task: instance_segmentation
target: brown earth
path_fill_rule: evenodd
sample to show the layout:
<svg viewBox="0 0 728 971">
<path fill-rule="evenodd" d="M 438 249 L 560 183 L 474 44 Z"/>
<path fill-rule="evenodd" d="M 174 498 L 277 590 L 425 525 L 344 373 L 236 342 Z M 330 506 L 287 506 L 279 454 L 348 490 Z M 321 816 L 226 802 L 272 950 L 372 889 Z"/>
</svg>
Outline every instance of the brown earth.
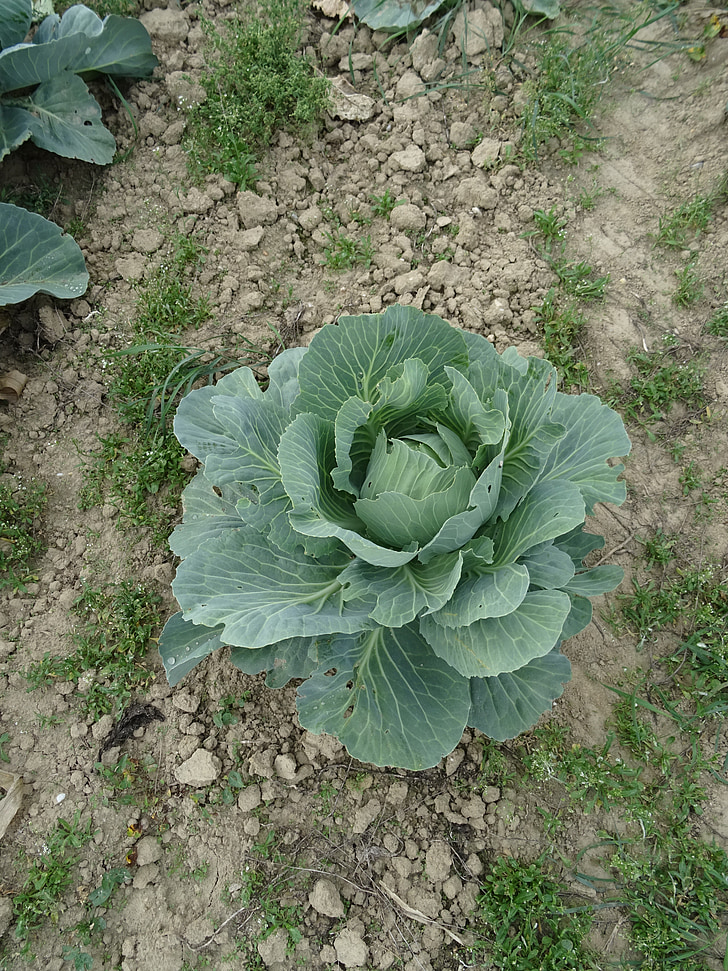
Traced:
<svg viewBox="0 0 728 971">
<path fill-rule="evenodd" d="M 726 168 L 727 39 L 717 38 L 699 63 L 679 52 L 650 63 L 655 54 L 632 50 L 606 83 L 596 128 L 605 139 L 575 167 L 561 163 L 554 143 L 536 165 L 502 164 L 521 136 L 514 114 L 524 78 L 512 61 L 483 52 L 469 56 L 469 67 L 493 73 L 496 88 L 425 87 L 423 82 L 461 70 L 461 51 L 451 39 L 440 62 L 433 36 L 380 49 L 382 37 L 347 25 L 332 37 L 335 22 L 313 13 L 306 43 L 327 77 L 347 76 L 351 43 L 356 91 L 373 98 L 368 120 L 330 119 L 310 142 L 279 135 L 253 196 L 215 176 L 193 186 L 187 173 L 180 102 L 205 64 L 198 12 L 222 19 L 227 11 L 205 3 L 144 15 L 162 66 L 153 80 L 135 83 L 128 94 L 141 134 L 129 158 L 102 173 L 73 168 L 78 195 L 58 217 L 87 219 L 82 244 L 93 283 L 85 298 L 57 306 L 43 300 L 12 310 L 10 327 L 0 337 L 0 372 L 14 367 L 30 376 L 21 400 L 0 410 L 0 429 L 9 436 L 4 458 L 17 482 L 36 475 L 51 486 L 44 531 L 50 549 L 38 565 L 38 582 L 0 598 L 0 733 L 9 733 L 9 766 L 25 779 L 24 802 L 0 849 L 0 968 L 60 968 L 89 891 L 134 848 L 133 882 L 117 890 L 100 943 L 87 947 L 96 968 L 167 971 L 198 967 L 265 967 L 453 969 L 466 964 L 479 876 L 495 854 L 535 858 L 545 842 L 537 804 L 561 811 L 551 788 L 511 789 L 490 785 L 480 777 L 481 747 L 471 730 L 443 764 L 420 774 L 358 765 L 333 738 L 311 736 L 297 725 L 293 687 L 274 693 L 213 655 L 173 691 L 151 644 L 156 679 L 146 697 L 165 717 L 123 744 L 122 751 L 156 765 L 131 805 L 105 787 L 93 764 L 112 721 L 81 718 L 71 684 L 29 694 L 23 673 L 33 661 L 70 651 L 71 606 L 85 582 L 139 580 L 157 589 L 172 611 L 173 560 L 143 532 L 119 531 L 114 505 L 79 512 L 84 454 L 117 425 L 106 395 L 112 353 L 128 344 L 137 281 L 163 260 L 169 231 L 194 234 L 210 253 L 195 285 L 213 301 L 214 319 L 190 337 L 196 348 L 232 347 L 241 336 L 270 345 L 269 323 L 293 346 L 342 313 L 376 312 L 396 301 L 417 306 L 523 353 L 541 353 L 535 311 L 555 279 L 529 238 L 535 210 L 555 209 L 568 217 L 568 254 L 611 276 L 605 301 L 589 304 L 580 350 L 596 392 L 631 374 L 625 355 L 632 346 L 655 349 L 666 332 L 678 335 L 687 348 L 710 354 L 706 380 L 711 417 L 679 414 L 669 428 L 707 477 L 726 477 L 728 361 L 725 344 L 704 334 L 703 322 L 726 298 L 727 213 L 720 210 L 697 244 L 705 297 L 686 310 L 670 300 L 685 256 L 654 248 L 659 216 L 715 184 Z M 633 426 L 633 452 L 627 463 L 628 501 L 619 509 L 599 507 L 591 530 L 604 533 L 609 560 L 625 567 L 628 585 L 642 536 L 658 528 L 681 537 L 683 554 L 692 564 L 721 561 L 727 550 L 724 499 L 707 527 L 695 519 L 695 499 L 682 493 L 679 469 L 662 443 Z M 566 725 L 581 744 L 602 746 L 614 697 L 605 686 L 648 660 L 633 636 L 617 637 L 603 618 L 614 594 L 596 608 L 594 624 L 565 645 L 575 676 L 545 722 Z M 25 878 L 19 854 L 36 859 L 53 824 L 80 812 L 97 834 L 83 849 L 58 915 L 30 937 L 33 958 L 21 957 L 8 904 Z M 266 915 L 236 897 L 270 833 L 276 838 L 267 878 L 280 882 L 281 903 L 300 907 L 293 933 L 283 925 L 259 943 Z M 371 232 L 372 265 L 337 273 L 323 264 L 332 210 L 353 238 Z M 571 814 L 561 849 L 572 855 L 595 841 L 595 832 L 617 822 L 604 815 Z M 716 783 L 705 808 L 703 830 L 728 849 L 728 796 Z M 600 914 L 595 941 L 608 959 L 622 953 L 624 929 L 617 910 Z M 350 214 L 371 212 L 371 195 L 387 188 L 404 204 L 363 230 Z M 236 725 L 216 726 L 211 719 L 221 697 L 247 695 L 243 715 Z M 694 1 L 680 8 L 682 36 L 699 36 L 711 12 Z M 219 803 L 222 779 L 236 767 L 247 785 L 234 806 Z M 106 116 L 122 151 L 132 145 L 132 126 L 123 112 Z M 12 182 L 35 158 L 29 149 L 5 161 L 0 178 Z M 647 32 L 653 41 L 675 39 L 667 18 Z M 580 204 L 582 189 L 596 196 L 593 210 Z M 69 172 L 61 162 L 49 160 L 49 171 Z"/>
</svg>

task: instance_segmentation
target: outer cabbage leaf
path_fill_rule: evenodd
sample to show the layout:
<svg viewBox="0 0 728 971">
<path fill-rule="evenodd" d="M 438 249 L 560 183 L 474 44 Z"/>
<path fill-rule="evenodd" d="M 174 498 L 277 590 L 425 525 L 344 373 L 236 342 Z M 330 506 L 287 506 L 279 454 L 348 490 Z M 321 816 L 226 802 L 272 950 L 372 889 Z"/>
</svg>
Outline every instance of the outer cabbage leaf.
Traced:
<svg viewBox="0 0 728 971">
<path fill-rule="evenodd" d="M 326 731 L 339 737 L 354 758 L 379 765 L 394 765 L 417 770 L 433 766 L 459 742 L 470 708 L 469 683 L 435 655 L 412 625 L 397 629 L 379 628 L 360 637 L 334 638 L 320 650 L 318 669 L 298 689 L 298 709 L 301 725 L 316 735 Z"/>
<path fill-rule="evenodd" d="M 222 634 L 222 624 L 214 628 L 196 625 L 185 620 L 180 611 L 169 618 L 158 640 L 158 647 L 169 683 L 173 687 L 183 679 L 200 661 L 223 645 Z"/>
<path fill-rule="evenodd" d="M 225 531 L 214 546 L 203 546 L 185 559 L 178 568 L 173 590 L 187 620 L 209 627 L 224 626 L 225 641 L 232 646 L 256 648 L 295 636 L 308 637 L 333 633 L 354 633 L 375 626 L 370 617 L 376 599 L 342 601 L 339 575 L 351 560 L 346 553 L 333 554 L 324 559 L 316 560 L 297 549 L 285 552 L 271 546 L 260 533 L 247 526 L 239 530 Z"/>
<path fill-rule="evenodd" d="M 10 204 L 0 203 L 0 306 L 18 303 L 40 292 L 64 299 L 79 297 L 87 290 L 88 275 L 80 248 L 70 236 L 63 234 L 60 227 L 41 216 Z"/>
<path fill-rule="evenodd" d="M 431 615 L 420 617 L 420 630 L 437 655 L 466 677 L 490 677 L 514 671 L 535 658 L 547 654 L 561 638 L 562 630 L 571 607 L 569 596 L 563 592 L 534 590 L 526 595 L 517 608 L 509 614 L 477 621 L 468 626 L 449 628 L 436 623 Z"/>
<path fill-rule="evenodd" d="M 504 741 L 515 737 L 535 724 L 541 716 L 563 692 L 564 684 L 571 678 L 571 667 L 567 658 L 556 649 L 542 657 L 536 658 L 516 671 L 489 678 L 473 678 L 470 682 L 471 708 L 467 723 L 497 741 Z"/>
<path fill-rule="evenodd" d="M 414 27 L 432 14 L 443 4 L 446 0 L 353 0 L 352 5 L 356 16 L 374 30 L 398 30 Z"/>
<path fill-rule="evenodd" d="M 255 649 L 240 647 L 232 647 L 230 653 L 230 660 L 238 669 L 248 674 L 255 675 L 265 671 L 267 675 L 266 682 L 270 688 L 284 687 L 292 678 L 307 678 L 317 665 L 316 654 L 316 639 L 310 638 L 295 637 L 270 645 Z"/>
<path fill-rule="evenodd" d="M 184 513 L 183 521 L 174 528 L 169 541 L 171 550 L 180 558 L 184 558 L 205 544 L 215 543 L 220 535 L 227 530 L 242 528 L 243 523 L 236 510 L 236 504 L 241 496 L 234 484 L 227 484 L 222 488 L 215 486 L 202 474 L 197 474 L 181 494 Z"/>
<path fill-rule="evenodd" d="M 23 42 L 30 28 L 32 20 L 32 5 L 31 0 L 0 0 L 0 50 Z"/>
</svg>

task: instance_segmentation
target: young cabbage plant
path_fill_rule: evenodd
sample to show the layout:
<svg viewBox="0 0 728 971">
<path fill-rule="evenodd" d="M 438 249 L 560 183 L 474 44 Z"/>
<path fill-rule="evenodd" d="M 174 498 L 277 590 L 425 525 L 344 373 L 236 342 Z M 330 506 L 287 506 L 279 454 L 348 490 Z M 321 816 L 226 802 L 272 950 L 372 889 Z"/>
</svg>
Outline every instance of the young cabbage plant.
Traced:
<svg viewBox="0 0 728 971">
<path fill-rule="evenodd" d="M 615 588 L 623 571 L 611 564 L 584 569 L 583 559 L 604 540 L 582 529 L 596 502 L 623 502 L 622 465 L 608 465 L 609 457 L 627 455 L 631 446 L 620 417 L 595 396 L 558 393 L 554 368 L 545 360 L 521 357 L 512 347 L 500 355 L 487 340 L 410 307 L 392 306 L 384 314 L 346 317 L 322 329 L 307 348 L 286 349 L 269 367 L 265 392 L 250 369 L 242 368 L 182 399 L 174 424 L 176 437 L 204 465 L 184 492 L 184 519 L 171 535 L 171 548 L 182 559 L 172 588 L 181 608 L 167 623 L 158 643 L 169 681 L 174 686 L 209 653 L 228 644 L 232 663 L 249 675 L 265 671 L 271 688 L 297 678 L 299 723 L 311 732 L 335 734 L 359 761 L 417 769 L 433 766 L 456 746 L 468 725 L 497 740 L 512 738 L 532 726 L 562 692 L 571 668 L 559 645 L 591 622 L 590 597 Z"/>
</svg>

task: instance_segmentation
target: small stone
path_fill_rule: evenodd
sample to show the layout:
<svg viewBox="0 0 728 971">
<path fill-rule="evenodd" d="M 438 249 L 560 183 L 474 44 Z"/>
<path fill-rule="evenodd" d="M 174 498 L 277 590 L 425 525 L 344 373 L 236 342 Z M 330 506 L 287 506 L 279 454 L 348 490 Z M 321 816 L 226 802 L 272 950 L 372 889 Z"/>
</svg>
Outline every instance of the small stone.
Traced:
<svg viewBox="0 0 728 971">
<path fill-rule="evenodd" d="M 135 250 L 147 254 L 155 253 L 161 246 L 164 241 L 164 237 L 158 230 L 151 228 L 137 230 L 132 237 L 132 245 Z"/>
<path fill-rule="evenodd" d="M 466 122 L 458 121 L 452 123 L 449 133 L 450 139 L 450 143 L 457 149 L 463 149 L 467 148 L 473 144 L 476 138 L 476 131 L 473 125 Z"/>
<path fill-rule="evenodd" d="M 334 939 L 334 944 L 337 960 L 346 967 L 366 967 L 369 955 L 369 949 L 362 937 L 352 930 L 345 929 Z"/>
<path fill-rule="evenodd" d="M 238 193 L 237 200 L 239 214 L 245 228 L 249 229 L 274 223 L 277 217 L 277 206 L 273 199 L 259 196 L 254 192 L 248 190 Z"/>
<path fill-rule="evenodd" d="M 372 798 L 360 809 L 356 812 L 353 823 L 352 830 L 356 834 L 363 834 L 379 814 L 381 810 L 381 804 L 378 799 Z"/>
<path fill-rule="evenodd" d="M 256 784 L 252 784 L 243 789 L 238 796 L 238 808 L 245 813 L 250 813 L 262 803 L 260 786 Z"/>
<path fill-rule="evenodd" d="M 471 160 L 474 166 L 480 168 L 487 167 L 496 162 L 500 155 L 502 142 L 500 140 L 489 138 L 483 138 L 471 153 Z"/>
<path fill-rule="evenodd" d="M 259 942 L 257 946 L 258 952 L 266 967 L 271 967 L 275 965 L 283 965 L 286 961 L 289 938 L 288 932 L 284 927 L 279 927 L 265 939 Z"/>
<path fill-rule="evenodd" d="M 198 788 L 212 784 L 220 776 L 221 764 L 219 759 L 203 748 L 198 748 L 189 758 L 174 770 L 175 777 L 182 784 Z"/>
<path fill-rule="evenodd" d="M 162 857 L 162 848 L 155 836 L 143 836 L 136 844 L 136 862 L 138 866 L 145 866 L 156 862 Z"/>
<path fill-rule="evenodd" d="M 274 767 L 276 775 L 280 778 L 287 780 L 294 780 L 297 768 L 296 761 L 291 755 L 281 754 L 274 759 Z"/>
<path fill-rule="evenodd" d="M 452 864 L 452 854 L 450 849 L 445 842 L 436 842 L 430 845 L 426 853 L 426 872 L 431 881 L 437 884 L 445 881 L 449 877 Z"/>
<path fill-rule="evenodd" d="M 175 693 L 172 698 L 172 704 L 179 710 L 190 714 L 196 712 L 199 706 L 200 702 L 199 696 L 193 694 L 187 690 L 184 689 Z"/>
<path fill-rule="evenodd" d="M 390 217 L 390 223 L 394 229 L 406 232 L 409 231 L 416 231 L 424 228 L 426 224 L 426 216 L 424 212 L 416 206 L 412 204 L 395 205 Z"/>
<path fill-rule="evenodd" d="M 139 19 L 151 36 L 160 38 L 171 45 L 177 45 L 186 39 L 190 29 L 190 25 L 186 15 L 182 11 L 171 9 L 155 9 L 141 15 Z"/>
<path fill-rule="evenodd" d="M 396 166 L 403 170 L 413 172 L 420 172 L 424 170 L 426 166 L 426 157 L 424 152 L 417 145 L 410 145 L 406 149 L 396 152 L 391 155 L 391 159 Z"/>
<path fill-rule="evenodd" d="M 111 715 L 107 714 L 101 717 L 92 727 L 92 735 L 95 740 L 102 740 L 106 738 L 112 730 L 114 723 L 113 717 Z"/>
<path fill-rule="evenodd" d="M 345 911 L 339 892 L 331 880 L 324 878 L 320 878 L 316 883 L 313 889 L 309 895 L 309 902 L 313 909 L 319 913 L 332 918 L 338 918 L 343 916 Z"/>
<path fill-rule="evenodd" d="M 10 926 L 13 915 L 13 905 L 10 897 L 0 896 L 0 939 L 2 938 Z"/>
</svg>

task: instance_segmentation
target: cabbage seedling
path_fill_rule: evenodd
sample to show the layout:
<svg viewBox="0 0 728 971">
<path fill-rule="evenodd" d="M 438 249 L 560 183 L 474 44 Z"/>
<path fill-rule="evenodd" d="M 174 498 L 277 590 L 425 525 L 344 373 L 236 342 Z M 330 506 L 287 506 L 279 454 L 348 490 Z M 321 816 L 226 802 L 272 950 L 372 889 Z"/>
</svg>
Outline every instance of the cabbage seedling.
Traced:
<svg viewBox="0 0 728 971">
<path fill-rule="evenodd" d="M 265 671 L 272 688 L 297 678 L 299 723 L 311 732 L 335 734 L 360 761 L 417 769 L 433 766 L 456 746 L 466 725 L 502 741 L 529 728 L 562 692 L 571 670 L 560 643 L 584 628 L 592 618 L 589 597 L 615 588 L 623 572 L 611 564 L 584 569 L 583 559 L 604 540 L 582 529 L 596 502 L 623 502 L 622 466 L 606 464 L 609 457 L 627 454 L 631 446 L 620 417 L 595 396 L 558 393 L 554 368 L 545 360 L 521 357 L 512 347 L 500 355 L 488 341 L 411 307 L 392 306 L 384 314 L 346 317 L 322 329 L 307 348 L 287 349 L 270 364 L 265 392 L 247 367 L 183 398 L 173 426 L 180 441 L 204 466 L 184 492 L 184 520 L 172 533 L 171 548 L 182 559 L 172 588 L 181 608 L 166 624 L 158 645 L 172 686 L 213 650 L 229 644 L 232 663 L 249 675 Z"/>
</svg>

